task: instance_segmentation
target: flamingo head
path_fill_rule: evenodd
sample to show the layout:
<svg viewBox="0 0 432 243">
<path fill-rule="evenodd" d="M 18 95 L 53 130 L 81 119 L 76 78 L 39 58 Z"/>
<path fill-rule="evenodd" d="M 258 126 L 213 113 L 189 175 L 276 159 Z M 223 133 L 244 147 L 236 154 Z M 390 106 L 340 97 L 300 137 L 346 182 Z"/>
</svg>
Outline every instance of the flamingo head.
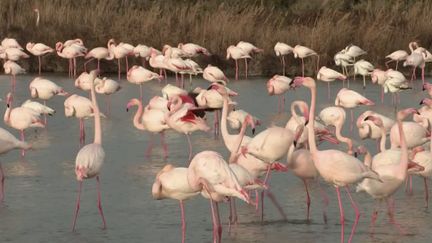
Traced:
<svg viewBox="0 0 432 243">
<path fill-rule="evenodd" d="M 424 171 L 425 168 L 417 163 L 411 160 L 408 161 L 408 166 L 407 168 L 408 172 L 412 173 L 415 172 L 419 172 Z"/>
<path fill-rule="evenodd" d="M 423 91 L 428 90 L 428 91 L 432 90 L 432 84 L 430 83 L 425 83 L 422 88 Z"/>
<path fill-rule="evenodd" d="M 38 8 L 34 8 L 33 11 L 37 13 L 39 13 L 39 9 Z"/>
<path fill-rule="evenodd" d="M 252 130 L 252 134 L 255 134 L 255 122 L 254 122 L 252 117 L 249 115 L 247 115 L 244 120 L 244 123 L 249 124 L 251 126 Z"/>
<path fill-rule="evenodd" d="M 295 77 L 293 81 L 290 83 L 290 87 L 295 89 L 296 88 L 302 86 L 304 86 L 310 88 L 314 88 L 316 87 L 315 80 L 313 78 L 309 77 Z"/>
<path fill-rule="evenodd" d="M 132 106 L 140 105 L 141 103 L 141 101 L 135 98 L 130 100 L 129 101 L 127 104 L 126 109 L 127 113 Z"/>
<path fill-rule="evenodd" d="M 297 142 L 300 138 L 303 133 L 305 127 L 302 123 L 301 125 L 297 126 L 294 136 L 294 139 L 293 144 L 295 148 L 297 146 Z"/>
<path fill-rule="evenodd" d="M 61 42 L 57 42 L 55 46 L 55 48 L 57 51 L 61 51 L 63 48 L 63 43 Z"/>
<path fill-rule="evenodd" d="M 425 98 L 421 100 L 419 104 L 422 105 L 426 105 L 430 107 L 432 106 L 432 99 L 428 98 Z"/>
<path fill-rule="evenodd" d="M 11 107 L 10 106 L 13 101 L 13 96 L 11 92 L 9 92 L 6 97 L 6 98 L 7 107 Z"/>
<path fill-rule="evenodd" d="M 376 116 L 371 115 L 367 116 L 364 120 L 365 121 L 369 120 L 373 122 L 376 126 L 380 127 L 380 128 L 384 126 L 383 123 L 382 119 Z"/>
<path fill-rule="evenodd" d="M 405 118 L 411 114 L 415 114 L 420 115 L 420 114 L 417 109 L 412 108 L 408 108 L 403 110 L 402 110 L 397 113 L 397 120 L 401 121 L 405 119 Z"/>
</svg>

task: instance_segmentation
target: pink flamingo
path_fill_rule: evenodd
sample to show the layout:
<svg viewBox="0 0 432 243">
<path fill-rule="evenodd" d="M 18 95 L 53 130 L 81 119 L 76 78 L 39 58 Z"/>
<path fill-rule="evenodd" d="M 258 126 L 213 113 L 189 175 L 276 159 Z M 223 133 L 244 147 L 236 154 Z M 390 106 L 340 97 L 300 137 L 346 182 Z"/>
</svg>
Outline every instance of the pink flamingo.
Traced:
<svg viewBox="0 0 432 243">
<path fill-rule="evenodd" d="M 243 41 L 239 41 L 236 46 L 237 47 L 243 49 L 247 54 L 251 55 L 255 53 L 259 53 L 263 52 L 263 49 L 259 48 L 252 44 L 248 42 Z M 248 58 L 244 58 L 245 64 L 245 76 L 247 79 L 248 75 Z"/>
<path fill-rule="evenodd" d="M 293 52 L 293 47 L 292 47 L 285 43 L 279 42 L 277 42 L 274 47 L 274 49 L 276 56 L 280 57 L 280 59 L 282 67 L 283 74 L 285 77 L 285 65 L 286 67 L 285 60 L 285 56 L 286 56 Z"/>
<path fill-rule="evenodd" d="M 270 96 L 277 95 L 278 95 L 278 113 L 280 113 L 284 111 L 285 98 L 284 95 L 290 88 L 291 81 L 293 80 L 288 77 L 279 75 L 274 75 L 271 79 L 267 81 L 267 85 L 266 83 L 268 93 Z"/>
<path fill-rule="evenodd" d="M 39 65 L 38 64 L 39 70 L 39 75 L 41 75 L 41 56 L 54 52 L 54 49 L 42 43 L 36 43 L 30 42 L 26 44 L 26 49 L 33 55 L 38 57 L 38 61 Z"/>
<path fill-rule="evenodd" d="M 38 127 L 43 128 L 45 127 L 44 123 L 40 119 L 40 114 L 31 109 L 23 107 L 19 107 L 13 108 L 12 106 L 13 98 L 12 93 L 7 93 L 7 108 L 4 115 L 4 122 L 9 126 L 15 129 L 20 130 L 21 136 L 21 141 L 25 142 L 24 130 L 31 127 Z M 25 151 L 26 150 L 22 149 L 21 154 L 23 156 L 25 156 Z"/>
<path fill-rule="evenodd" d="M 133 50 L 132 52 L 123 46 L 119 44 L 118 45 L 116 44 L 114 39 L 110 39 L 108 42 L 108 49 L 112 54 L 117 60 L 118 70 L 118 78 L 119 82 L 121 79 L 121 70 L 120 59 L 125 58 L 129 55 L 133 54 Z M 126 70 L 129 70 L 127 67 Z"/>
<path fill-rule="evenodd" d="M 12 79 L 11 80 L 11 90 L 14 91 L 16 86 L 16 75 L 19 74 L 23 74 L 25 73 L 25 69 L 24 69 L 16 63 L 13 61 L 7 60 L 3 65 L 5 73 L 6 74 L 11 74 Z"/>
<path fill-rule="evenodd" d="M 350 131 L 352 131 L 353 127 L 354 116 L 353 111 L 352 109 L 360 105 L 373 106 L 374 102 L 361 95 L 355 91 L 346 88 L 342 88 L 338 93 L 335 100 L 335 105 L 350 109 L 351 116 L 351 120 Z"/>
<path fill-rule="evenodd" d="M 386 67 L 389 68 L 388 64 L 391 62 L 396 62 L 396 65 L 395 70 L 399 69 L 398 68 L 398 64 L 400 61 L 404 61 L 409 56 L 407 52 L 404 50 L 396 50 L 398 51 L 394 51 L 385 57 L 391 59 L 385 63 Z"/>
<path fill-rule="evenodd" d="M 215 66 L 212 66 L 211 64 L 207 64 L 209 65 L 203 70 L 203 78 L 208 81 L 210 82 L 214 82 L 223 81 L 228 82 L 228 78 L 227 78 L 222 70 Z"/>
<path fill-rule="evenodd" d="M 135 56 L 136 57 L 140 57 L 142 61 L 142 66 L 145 67 L 146 67 L 146 60 L 147 62 L 150 58 L 151 54 L 151 48 L 145 45 L 139 44 L 138 45 L 134 47 L 133 52 Z"/>
<path fill-rule="evenodd" d="M 164 158 L 166 159 L 168 155 L 168 150 L 166 142 L 165 144 L 164 131 L 170 128 L 165 121 L 165 112 L 161 110 L 157 109 L 152 109 L 148 104 L 144 109 L 141 101 L 137 99 L 131 99 L 127 104 L 127 111 L 134 106 L 138 106 L 137 112 L 135 114 L 133 119 L 133 123 L 136 128 L 144 131 L 146 130 L 153 134 L 155 133 L 159 133 L 161 137 L 161 142 L 164 152 Z M 150 137 L 150 143 L 146 152 L 146 157 L 150 157 L 153 145 L 153 139 L 154 138 Z"/>
<path fill-rule="evenodd" d="M 238 75 L 239 70 L 238 63 L 238 59 L 245 59 L 246 76 L 247 78 L 247 61 L 246 59 L 251 58 L 251 57 L 248 52 L 241 48 L 233 45 L 232 45 L 227 48 L 227 54 L 226 58 L 227 60 L 231 58 L 234 59 L 235 63 L 235 80 L 238 80 L 239 73 Z"/>
<path fill-rule="evenodd" d="M 72 231 L 75 231 L 76 222 L 80 207 L 80 199 L 82 187 L 82 183 L 84 179 L 89 179 L 95 177 L 97 182 L 98 207 L 103 223 L 103 229 L 106 229 L 106 224 L 101 203 L 100 182 L 99 178 L 99 174 L 103 165 L 105 154 L 104 150 L 102 146 L 102 134 L 100 113 L 96 98 L 95 90 L 92 84 L 91 93 L 92 103 L 94 111 L 94 123 L 95 125 L 94 132 L 95 130 L 93 143 L 86 145 L 80 149 L 77 155 L 75 162 L 75 171 L 79 185 L 77 200 L 76 205 L 75 213 L 73 221 Z M 97 75 L 93 75 L 95 79 Z"/>
<path fill-rule="evenodd" d="M 5 48 L 2 52 L 0 56 L 2 58 L 6 60 L 17 61 L 18 61 L 21 59 L 25 58 L 25 59 L 30 57 L 29 55 L 24 52 L 20 49 L 16 48 Z"/>
<path fill-rule="evenodd" d="M 91 100 L 85 97 L 74 94 L 70 96 L 64 101 L 65 116 L 67 117 L 71 117 L 73 116 L 79 119 L 80 135 L 80 145 L 84 145 L 85 141 L 85 133 L 84 118 L 88 118 L 89 117 L 94 116 L 94 109 Z"/>
<path fill-rule="evenodd" d="M 176 85 L 184 89 L 183 74 L 192 70 L 192 67 L 186 62 L 182 59 L 178 57 L 172 57 L 172 48 L 168 48 L 165 52 L 164 59 L 164 63 L 167 69 L 175 73 L 176 77 Z M 179 86 L 178 81 L 178 76 L 179 72 L 181 75 L 181 83 Z"/>
<path fill-rule="evenodd" d="M 9 48 L 16 48 L 20 50 L 23 50 L 22 46 L 18 43 L 16 39 L 12 38 L 4 38 L 1 43 L 1 46 L 6 49 Z"/>
<path fill-rule="evenodd" d="M 107 49 L 109 48 L 101 47 L 96 47 L 91 50 L 85 55 L 85 59 L 90 59 L 84 63 L 84 68 L 86 72 L 86 65 L 90 62 L 95 59 L 97 60 L 97 69 L 99 73 L 100 71 L 100 60 L 103 59 L 108 60 L 112 60 L 114 59 L 114 55 Z"/>
<path fill-rule="evenodd" d="M 85 56 L 85 52 L 88 50 L 84 47 L 76 44 L 67 43 L 70 45 L 66 45 L 66 41 L 65 44 L 58 42 L 56 44 L 56 48 L 55 48 L 58 55 L 59 56 L 63 58 L 69 59 L 69 77 L 76 76 L 76 57 L 83 56 Z"/>
<path fill-rule="evenodd" d="M 119 91 L 121 88 L 120 84 L 114 80 L 105 77 L 102 79 L 96 78 L 95 83 L 95 89 L 96 93 L 107 95 L 106 96 L 107 115 L 111 114 L 110 113 L 111 101 L 110 96 L 115 93 Z"/>
<path fill-rule="evenodd" d="M 184 208 L 184 201 L 189 199 L 199 194 L 201 192 L 198 190 L 193 190 L 189 184 L 187 174 L 188 169 L 183 167 L 175 167 L 171 164 L 167 164 L 158 172 L 156 176 L 155 181 L 152 186 L 152 194 L 154 199 L 159 200 L 168 198 L 169 199 L 174 199 L 179 201 L 180 208 L 181 212 L 182 234 L 182 243 L 185 243 L 186 225 L 185 215 Z"/>
<path fill-rule="evenodd" d="M 316 168 L 323 179 L 336 187 L 336 190 L 339 204 L 341 229 L 341 242 L 344 242 L 344 214 L 340 192 L 340 187 L 346 187 L 346 190 L 349 196 L 353 207 L 356 213 L 356 219 L 349 241 L 351 242 L 360 215 L 356 204 L 352 198 L 348 189 L 348 185 L 359 182 L 365 178 L 369 178 L 379 180 L 379 176 L 364 165 L 361 161 L 350 155 L 341 151 L 335 150 L 318 150 L 316 145 L 315 138 L 314 124 L 316 100 L 316 85 L 314 79 L 307 77 L 299 77 L 294 79 L 293 86 L 297 87 L 302 85 L 310 89 L 311 93 L 311 103 L 309 117 L 309 122 L 307 126 L 308 130 L 308 138 L 310 151 Z"/>
<path fill-rule="evenodd" d="M 221 240 L 222 229 L 219 217 L 218 202 L 214 203 L 213 196 L 215 193 L 215 196 L 219 195 L 236 197 L 248 203 L 250 203 L 249 195 L 247 193 L 240 185 L 237 178 L 227 163 L 220 154 L 212 151 L 204 151 L 195 155 L 191 161 L 188 168 L 187 173 L 188 182 L 193 191 L 199 190 L 205 192 L 209 195 L 212 212 L 213 224 L 213 242 L 220 242 Z"/>
<path fill-rule="evenodd" d="M 371 77 L 372 83 L 379 83 L 377 84 L 381 85 L 381 103 L 384 103 L 384 86 L 386 81 L 388 77 L 387 76 L 387 72 L 380 69 L 374 69 L 371 74 Z"/>
<path fill-rule="evenodd" d="M 164 61 L 165 59 L 165 57 L 156 50 L 157 49 L 151 48 L 151 52 L 149 60 L 149 64 L 152 68 L 157 69 L 159 69 L 159 73 L 161 77 L 163 71 L 164 73 L 163 77 L 164 75 L 165 80 L 167 80 L 167 76 L 166 71 L 167 67 Z"/>
<path fill-rule="evenodd" d="M 18 140 L 16 137 L 6 130 L 0 127 L 0 155 L 5 154 L 12 150 L 17 149 L 27 150 L 31 148 L 31 145 L 25 142 Z M 4 184 L 5 178 L 4 174 L 3 169 L 0 162 L 0 202 L 3 202 L 4 198 Z"/>
<path fill-rule="evenodd" d="M 140 98 L 142 101 L 143 95 L 142 84 L 146 82 L 148 82 L 157 78 L 160 82 L 161 76 L 156 73 L 150 71 L 141 66 L 134 65 L 134 66 L 129 69 L 127 73 L 127 79 L 130 83 L 139 84 L 140 86 Z"/>
<path fill-rule="evenodd" d="M 293 50 L 294 56 L 296 58 L 300 58 L 302 63 L 302 75 L 304 78 L 304 58 L 312 56 L 317 56 L 317 70 L 318 72 L 319 62 L 319 55 L 313 50 L 307 47 L 299 45 L 296 45 Z"/>
<path fill-rule="evenodd" d="M 413 71 L 412 73 L 410 82 L 412 82 L 415 77 L 415 72 L 417 67 L 420 67 L 422 70 L 422 81 L 424 85 L 424 75 L 425 63 L 426 53 L 425 51 L 420 49 L 417 51 L 418 50 L 413 47 L 417 44 L 414 42 L 409 43 L 409 45 L 411 52 L 412 53 L 408 56 L 403 64 L 404 68 L 406 66 L 411 66 L 413 67 Z"/>
<path fill-rule="evenodd" d="M 321 80 L 322 81 L 327 82 L 328 95 L 328 99 L 330 99 L 330 82 L 337 80 L 345 81 L 347 78 L 348 77 L 332 69 L 325 67 L 327 66 L 322 66 L 318 72 L 317 76 L 317 80 Z"/>
<path fill-rule="evenodd" d="M 205 48 L 199 45 L 193 43 L 189 43 L 183 44 L 184 43 L 179 43 L 178 46 L 178 48 L 182 50 L 186 57 L 193 58 L 191 57 L 196 57 L 200 54 L 202 54 L 206 56 L 210 56 L 211 55 L 209 51 Z"/>
</svg>

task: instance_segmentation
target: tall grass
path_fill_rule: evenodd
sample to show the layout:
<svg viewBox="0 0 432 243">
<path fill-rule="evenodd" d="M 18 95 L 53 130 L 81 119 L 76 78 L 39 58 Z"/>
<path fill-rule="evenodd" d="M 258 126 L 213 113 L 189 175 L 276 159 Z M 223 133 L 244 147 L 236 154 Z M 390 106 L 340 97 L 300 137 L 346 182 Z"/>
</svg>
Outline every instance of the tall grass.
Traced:
<svg viewBox="0 0 432 243">
<path fill-rule="evenodd" d="M 264 49 L 264 54 L 256 55 L 251 64 L 251 71 L 257 74 L 270 74 L 280 71 L 279 60 L 274 56 L 273 47 L 278 40 L 293 45 L 300 44 L 309 46 L 321 55 L 320 65 L 333 66 L 333 54 L 352 42 L 368 51 L 367 60 L 382 66 L 385 56 L 394 50 L 405 49 L 410 41 L 417 40 L 424 48 L 430 48 L 432 44 L 432 1 L 424 0 L 409 1 L 405 0 L 359 0 L 355 1 L 345 0 L 290 0 L 286 1 L 280 0 L 209 0 L 182 1 L 120 0 L 32 0 L 25 1 L 13 0 L 1 0 L 0 5 L 0 13 L 2 17 L 0 24 L 0 35 L 17 38 L 23 45 L 28 41 L 43 42 L 52 46 L 57 42 L 79 37 L 83 39 L 87 47 L 105 46 L 108 39 L 113 38 L 117 40 L 134 44 L 140 43 L 159 48 L 164 44 L 176 45 L 180 42 L 193 42 L 207 47 L 214 55 L 210 58 L 201 58 L 202 63 L 210 62 L 231 70 L 232 64 L 225 60 L 226 48 L 230 45 L 242 40 L 248 41 Z M 61 62 L 56 58 L 49 58 L 48 69 L 58 71 L 66 69 L 66 61 Z M 291 75 L 298 71 L 298 61 L 290 58 L 289 62 Z M 41 18 L 40 26 L 35 28 L 36 14 L 31 10 L 36 7 L 40 10 Z M 110 68 L 116 69 L 113 63 Z"/>
</svg>

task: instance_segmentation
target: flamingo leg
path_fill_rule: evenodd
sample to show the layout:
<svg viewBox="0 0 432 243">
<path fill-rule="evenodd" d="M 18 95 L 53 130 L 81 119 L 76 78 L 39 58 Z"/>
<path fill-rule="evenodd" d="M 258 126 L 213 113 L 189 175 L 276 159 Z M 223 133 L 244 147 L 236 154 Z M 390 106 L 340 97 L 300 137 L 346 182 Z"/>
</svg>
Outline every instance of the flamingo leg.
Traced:
<svg viewBox="0 0 432 243">
<path fill-rule="evenodd" d="M 216 213 L 215 209 L 214 202 L 211 198 L 210 200 L 210 204 L 212 213 L 213 232 L 213 241 L 214 243 L 218 243 L 219 242 L 217 230 L 217 224 Z"/>
<path fill-rule="evenodd" d="M 348 242 L 352 242 L 352 239 L 355 233 L 355 231 L 357 227 L 359 221 L 360 215 L 360 213 L 357 205 L 353 199 L 349 190 L 349 187 L 347 186 L 346 185 L 345 189 L 348 195 L 351 202 L 351 205 L 355 212 L 356 216 L 354 224 L 352 228 L 352 229 L 349 240 Z"/>
<path fill-rule="evenodd" d="M 327 209 L 329 202 L 328 196 L 327 195 L 325 191 L 321 186 L 318 180 L 317 179 L 317 184 L 322 198 L 323 204 L 323 217 L 324 223 L 327 223 Z"/>
<path fill-rule="evenodd" d="M 238 80 L 238 62 L 236 58 L 235 61 L 235 80 Z"/>
<path fill-rule="evenodd" d="M 373 234 L 374 234 L 375 223 L 377 219 L 378 215 L 377 204 L 378 204 L 380 203 L 376 200 L 374 204 L 373 212 L 372 213 L 371 218 L 370 233 Z"/>
<path fill-rule="evenodd" d="M 101 198 L 100 181 L 99 176 L 96 176 L 97 184 L 98 203 L 97 205 L 103 222 L 103 229 L 106 229 L 106 223 L 102 207 L 101 202 Z"/>
<path fill-rule="evenodd" d="M 190 136 L 191 135 L 187 134 L 186 135 L 188 141 L 189 149 L 189 158 L 188 160 L 190 161 L 192 157 L 192 146 L 190 138 Z"/>
<path fill-rule="evenodd" d="M 165 83 L 167 83 L 167 76 L 166 69 L 163 69 L 165 79 Z"/>
<path fill-rule="evenodd" d="M 310 218 L 310 203 L 311 203 L 308 187 L 307 181 L 305 180 L 303 180 L 306 192 L 307 198 L 306 197 L 307 211 L 307 219 L 309 222 Z"/>
<path fill-rule="evenodd" d="M 75 231 L 76 222 L 80 207 L 80 199 L 82 187 L 82 183 L 84 182 L 80 181 L 79 182 L 78 194 L 76 202 L 76 207 L 74 217 L 72 229 L 72 231 Z"/>
<path fill-rule="evenodd" d="M 129 69 L 128 62 L 128 56 L 125 57 L 126 63 L 126 73 Z"/>
<path fill-rule="evenodd" d="M 261 223 L 264 219 L 264 189 L 261 193 Z M 268 180 L 270 176 L 271 166 L 269 165 L 266 173 L 264 181 L 264 185 L 267 185 Z"/>
<path fill-rule="evenodd" d="M 414 67 L 412 73 L 410 82 L 412 82 L 415 76 L 416 67 Z"/>
<path fill-rule="evenodd" d="M 99 74 L 100 72 L 100 59 L 97 59 L 97 68 Z"/>
<path fill-rule="evenodd" d="M 152 154 L 153 142 L 153 133 L 150 133 L 150 137 L 149 144 L 146 150 L 145 156 L 148 158 L 150 158 L 151 154 Z"/>
<path fill-rule="evenodd" d="M 258 215 L 259 203 L 259 195 L 258 190 L 255 190 L 255 210 Z"/>
<path fill-rule="evenodd" d="M 175 73 L 176 79 L 176 86 L 179 87 L 178 73 L 177 72 Z"/>
<path fill-rule="evenodd" d="M 20 133 L 21 137 L 21 141 L 23 141 L 24 143 L 25 139 L 24 130 L 21 130 Z M 21 151 L 21 156 L 24 157 L 25 155 L 25 151 L 23 148 Z"/>
<path fill-rule="evenodd" d="M 302 77 L 304 77 L 304 60 L 305 59 L 301 58 L 302 68 Z"/>
<path fill-rule="evenodd" d="M 381 102 L 383 105 L 384 101 L 384 89 L 385 88 L 381 87 Z"/>
<path fill-rule="evenodd" d="M 69 77 L 73 76 L 72 75 L 72 60 L 70 59 L 68 59 L 69 63 L 69 67 L 68 72 Z"/>
<path fill-rule="evenodd" d="M 41 56 L 38 56 L 39 72 L 39 77 L 41 74 Z"/>
<path fill-rule="evenodd" d="M 220 220 L 219 206 L 218 202 L 215 202 L 215 207 L 217 219 L 217 231 L 219 242 L 220 243 L 221 241 L 222 230 L 222 226 Z"/>
<path fill-rule="evenodd" d="M 286 66 L 285 61 L 285 57 L 286 56 L 282 55 L 282 61 L 283 69 L 283 73 L 284 77 L 286 72 L 285 71 L 285 64 Z"/>
<path fill-rule="evenodd" d="M 76 58 L 73 58 L 73 76 L 76 77 L 77 73 L 77 63 Z"/>
<path fill-rule="evenodd" d="M 85 143 L 85 128 L 84 121 L 81 117 L 79 121 L 80 125 L 80 144 L 82 147 Z"/>
<path fill-rule="evenodd" d="M 179 202 L 181 213 L 181 218 L 182 228 L 181 226 L 182 232 L 182 243 L 185 243 L 186 226 L 186 224 L 184 208 L 183 200 L 179 200 Z"/>
<path fill-rule="evenodd" d="M 120 58 L 117 59 L 118 71 L 118 80 L 121 81 L 121 69 L 120 62 Z"/>
<path fill-rule="evenodd" d="M 94 58 L 90 58 L 89 60 L 84 63 L 84 71 L 87 72 L 87 68 L 86 67 L 88 63 L 94 60 Z"/>
<path fill-rule="evenodd" d="M 351 115 L 351 119 L 350 130 L 351 133 L 353 130 L 353 126 L 354 118 L 353 109 L 350 110 Z"/>
<path fill-rule="evenodd" d="M 424 78 L 425 72 L 425 66 L 423 66 L 422 69 L 421 73 L 422 77 L 422 85 L 424 85 L 425 81 L 425 76 Z"/>
<path fill-rule="evenodd" d="M 247 58 L 243 59 L 245 60 L 245 77 L 247 80 L 248 76 L 248 65 Z"/>
<path fill-rule="evenodd" d="M 424 186 L 425 202 L 425 207 L 428 208 L 429 191 L 428 186 L 428 180 L 425 176 L 425 178 L 423 178 L 424 182 Z"/>
<path fill-rule="evenodd" d="M 365 75 L 363 75 L 363 89 L 367 88 L 366 87 L 366 84 Z"/>
<path fill-rule="evenodd" d="M 330 99 L 330 82 L 327 82 L 328 98 L 329 101 Z"/>
<path fill-rule="evenodd" d="M 338 187 L 336 187 L 336 189 L 338 200 L 339 208 L 340 212 L 340 216 L 341 232 L 341 243 L 344 243 L 344 222 L 345 220 L 344 215 L 344 211 L 341 198 L 340 192 L 340 188 Z"/>
<path fill-rule="evenodd" d="M 161 131 L 160 134 L 160 138 L 161 144 L 163 148 L 164 154 L 164 158 L 165 160 L 168 156 L 168 147 L 166 142 L 165 141 L 165 135 L 164 131 Z"/>
<path fill-rule="evenodd" d="M 394 199 L 390 197 L 391 198 L 387 198 L 386 200 L 388 208 L 388 210 L 389 222 L 395 226 L 398 230 L 400 234 L 404 235 L 406 233 L 405 231 L 399 223 L 395 220 L 394 215 L 394 210 L 395 206 L 394 203 Z"/>
<path fill-rule="evenodd" d="M 412 185 L 412 175 L 409 175 L 409 193 L 411 196 L 413 192 Z"/>
<path fill-rule="evenodd" d="M 398 61 L 397 59 L 396 64 L 395 70 L 397 71 L 398 70 L 398 66 L 399 60 Z"/>
<path fill-rule="evenodd" d="M 5 178 L 4 173 L 1 162 L 0 164 L 0 181 L 1 185 L 0 190 L 0 202 L 3 202 L 4 200 L 4 186 Z"/>
</svg>

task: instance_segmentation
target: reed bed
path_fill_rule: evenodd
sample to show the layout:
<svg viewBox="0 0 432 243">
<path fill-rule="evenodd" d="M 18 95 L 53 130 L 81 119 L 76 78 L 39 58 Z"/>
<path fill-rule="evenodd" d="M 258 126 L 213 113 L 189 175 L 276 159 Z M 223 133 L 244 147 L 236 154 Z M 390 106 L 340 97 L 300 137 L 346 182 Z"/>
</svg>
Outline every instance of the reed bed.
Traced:
<svg viewBox="0 0 432 243">
<path fill-rule="evenodd" d="M 165 44 L 176 45 L 180 42 L 193 42 L 207 47 L 214 55 L 209 58 L 200 58 L 203 67 L 208 63 L 212 63 L 232 72 L 233 63 L 225 59 L 227 47 L 241 40 L 248 41 L 265 50 L 262 54 L 256 55 L 251 62 L 251 72 L 258 75 L 267 75 L 279 72 L 280 68 L 279 59 L 275 57 L 273 49 L 275 42 L 282 41 L 293 46 L 299 44 L 309 46 L 321 55 L 320 65 L 333 66 L 333 54 L 353 42 L 369 52 L 364 58 L 382 67 L 385 56 L 394 50 L 405 49 L 410 41 L 417 40 L 423 47 L 431 49 L 432 41 L 432 1 L 422 0 L 413 1 L 403 0 L 359 0 L 355 1 L 345 0 L 287 0 L 248 1 L 232 0 L 159 1 L 141 0 L 30 0 L 25 1 L 13 0 L 1 0 L 0 5 L 0 12 L 2 19 L 0 26 L 2 37 L 16 37 L 23 46 L 27 41 L 41 42 L 54 46 L 56 42 L 74 38 L 82 38 L 88 48 L 105 46 L 108 39 L 113 38 L 117 40 L 134 44 L 140 43 L 159 48 Z M 60 62 L 58 58 L 47 58 L 46 71 L 63 71 L 67 69 L 67 61 Z M 295 75 L 298 70 L 299 61 L 289 58 L 288 74 Z M 33 8 L 39 8 L 41 17 L 39 28 L 35 26 L 36 18 Z M 36 68 L 36 60 L 31 60 L 28 68 L 32 70 Z M 109 64 L 109 70 L 115 70 L 115 64 Z M 313 60 L 306 62 L 312 68 Z"/>
</svg>

